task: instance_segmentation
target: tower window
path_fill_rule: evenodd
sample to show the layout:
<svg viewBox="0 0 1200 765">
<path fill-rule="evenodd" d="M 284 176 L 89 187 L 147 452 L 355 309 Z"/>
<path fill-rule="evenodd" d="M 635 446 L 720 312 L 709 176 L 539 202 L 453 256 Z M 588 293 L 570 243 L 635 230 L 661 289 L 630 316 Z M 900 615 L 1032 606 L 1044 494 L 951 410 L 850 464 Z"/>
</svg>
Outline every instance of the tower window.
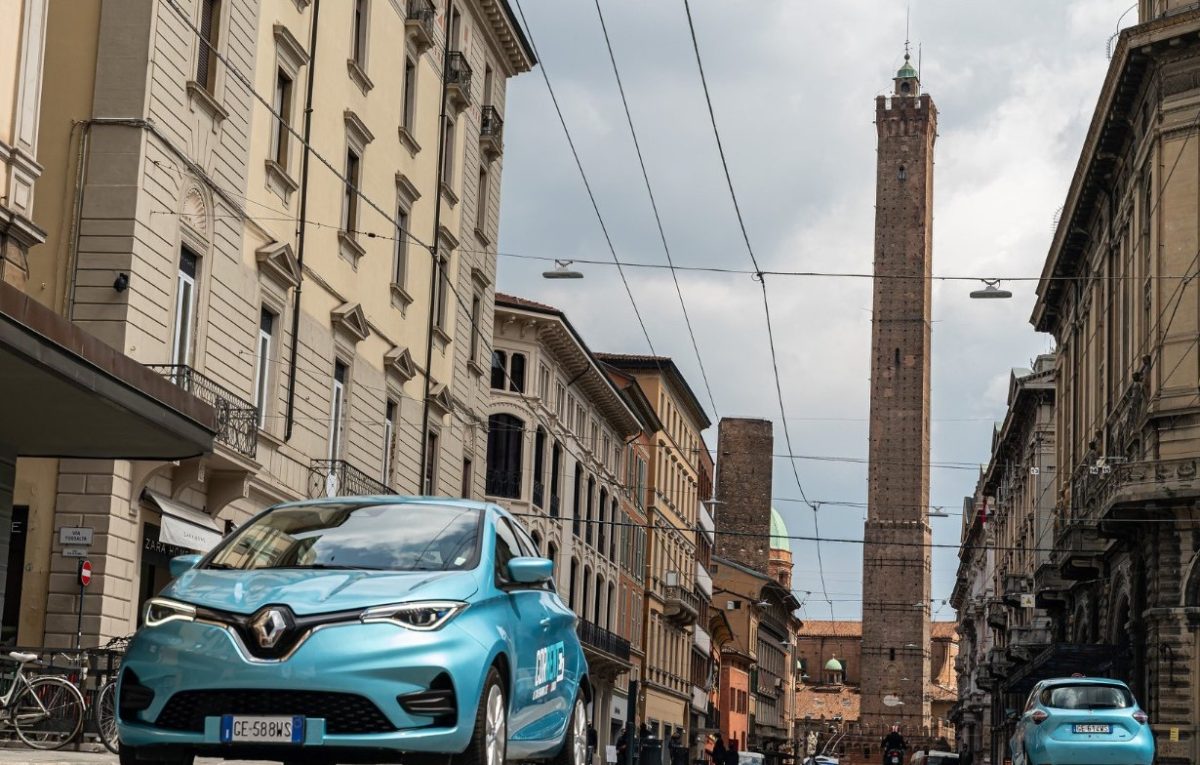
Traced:
<svg viewBox="0 0 1200 765">
<path fill-rule="evenodd" d="M 894 648 L 890 648 L 892 649 L 889 649 L 889 660 L 891 661 L 895 661 L 896 656 L 896 652 Z"/>
<path fill-rule="evenodd" d="M 905 165 L 900 165 L 898 172 L 898 180 L 903 181 L 907 179 L 907 173 Z"/>
<path fill-rule="evenodd" d="M 894 348 L 894 365 L 899 368 L 901 361 L 900 352 L 900 348 Z"/>
<path fill-rule="evenodd" d="M 911 92 L 911 84 L 907 82 L 901 84 L 901 92 L 906 95 Z"/>
</svg>

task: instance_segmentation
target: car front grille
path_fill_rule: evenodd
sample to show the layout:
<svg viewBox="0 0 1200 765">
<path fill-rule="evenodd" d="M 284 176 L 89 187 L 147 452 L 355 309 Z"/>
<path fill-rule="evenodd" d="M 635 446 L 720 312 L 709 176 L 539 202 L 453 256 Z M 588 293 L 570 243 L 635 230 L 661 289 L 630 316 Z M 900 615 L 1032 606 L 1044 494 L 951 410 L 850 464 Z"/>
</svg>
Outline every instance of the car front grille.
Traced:
<svg viewBox="0 0 1200 765">
<path fill-rule="evenodd" d="M 356 694 L 284 690 L 231 689 L 227 690 L 203 690 L 179 692 L 171 696 L 155 721 L 157 727 L 181 731 L 204 732 L 205 717 L 217 717 L 227 714 L 254 715 L 299 715 L 309 718 L 323 718 L 326 722 L 326 732 L 330 734 L 365 734 L 390 732 L 396 729 L 372 701 Z"/>
</svg>

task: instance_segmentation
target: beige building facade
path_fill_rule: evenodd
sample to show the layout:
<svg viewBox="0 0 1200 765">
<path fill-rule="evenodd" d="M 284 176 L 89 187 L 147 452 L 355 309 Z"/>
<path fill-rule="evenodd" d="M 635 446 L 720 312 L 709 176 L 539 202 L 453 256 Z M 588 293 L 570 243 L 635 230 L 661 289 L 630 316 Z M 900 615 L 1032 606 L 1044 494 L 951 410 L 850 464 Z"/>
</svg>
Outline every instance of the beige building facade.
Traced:
<svg viewBox="0 0 1200 765">
<path fill-rule="evenodd" d="M 76 2 L 47 0 L 46 92 L 40 122 L 45 177 L 55 179 L 44 203 L 52 232 L 29 268 L 35 298 L 217 410 L 216 444 L 210 454 L 181 460 L 62 460 L 55 468 L 18 466 L 16 495 L 39 525 L 93 528 L 89 555 L 98 571 L 85 606 L 85 644 L 133 631 L 141 603 L 166 582 L 165 562 L 175 553 L 205 549 L 229 529 L 274 502 L 313 496 L 399 492 L 482 497 L 488 392 L 485 370 L 490 345 L 505 82 L 535 62 L 505 2 L 365 0 L 192 0 Z M 48 572 L 29 571 L 22 591 L 21 643 L 74 641 L 72 562 L 53 535 L 25 549 L 26 561 L 49 560 Z"/>
</svg>

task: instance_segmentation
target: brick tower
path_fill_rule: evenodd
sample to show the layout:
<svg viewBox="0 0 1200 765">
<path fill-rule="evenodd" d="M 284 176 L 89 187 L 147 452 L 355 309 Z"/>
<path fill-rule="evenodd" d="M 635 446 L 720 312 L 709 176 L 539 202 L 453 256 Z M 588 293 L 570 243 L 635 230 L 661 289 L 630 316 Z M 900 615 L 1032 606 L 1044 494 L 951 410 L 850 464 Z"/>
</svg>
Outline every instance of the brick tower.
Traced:
<svg viewBox="0 0 1200 765">
<path fill-rule="evenodd" d="M 896 75 L 894 96 L 876 98 L 877 154 L 877 189 L 872 342 L 868 507 L 863 564 L 862 721 L 879 727 L 897 723 L 914 732 L 930 723 L 930 705 L 924 694 L 930 674 L 930 529 L 927 514 L 929 487 L 930 330 L 932 247 L 933 153 L 938 117 L 931 97 L 920 93 L 919 77 L 906 52 L 904 65 Z"/>
</svg>

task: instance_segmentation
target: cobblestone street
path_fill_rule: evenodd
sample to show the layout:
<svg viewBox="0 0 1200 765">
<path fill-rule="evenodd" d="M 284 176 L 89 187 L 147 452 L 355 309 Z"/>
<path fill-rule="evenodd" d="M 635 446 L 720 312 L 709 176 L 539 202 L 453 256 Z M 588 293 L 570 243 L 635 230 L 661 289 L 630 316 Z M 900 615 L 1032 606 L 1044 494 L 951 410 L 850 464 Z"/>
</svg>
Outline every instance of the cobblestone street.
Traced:
<svg viewBox="0 0 1200 765">
<path fill-rule="evenodd" d="M 58 751 L 50 752 L 35 751 L 25 748 L 0 748 L 0 764 L 9 765 L 115 765 L 118 761 L 116 756 L 105 751 L 91 752 Z M 205 758 L 196 760 L 196 765 L 216 765 L 221 762 L 230 765 L 254 765 L 249 761 L 227 761 Z"/>
</svg>

